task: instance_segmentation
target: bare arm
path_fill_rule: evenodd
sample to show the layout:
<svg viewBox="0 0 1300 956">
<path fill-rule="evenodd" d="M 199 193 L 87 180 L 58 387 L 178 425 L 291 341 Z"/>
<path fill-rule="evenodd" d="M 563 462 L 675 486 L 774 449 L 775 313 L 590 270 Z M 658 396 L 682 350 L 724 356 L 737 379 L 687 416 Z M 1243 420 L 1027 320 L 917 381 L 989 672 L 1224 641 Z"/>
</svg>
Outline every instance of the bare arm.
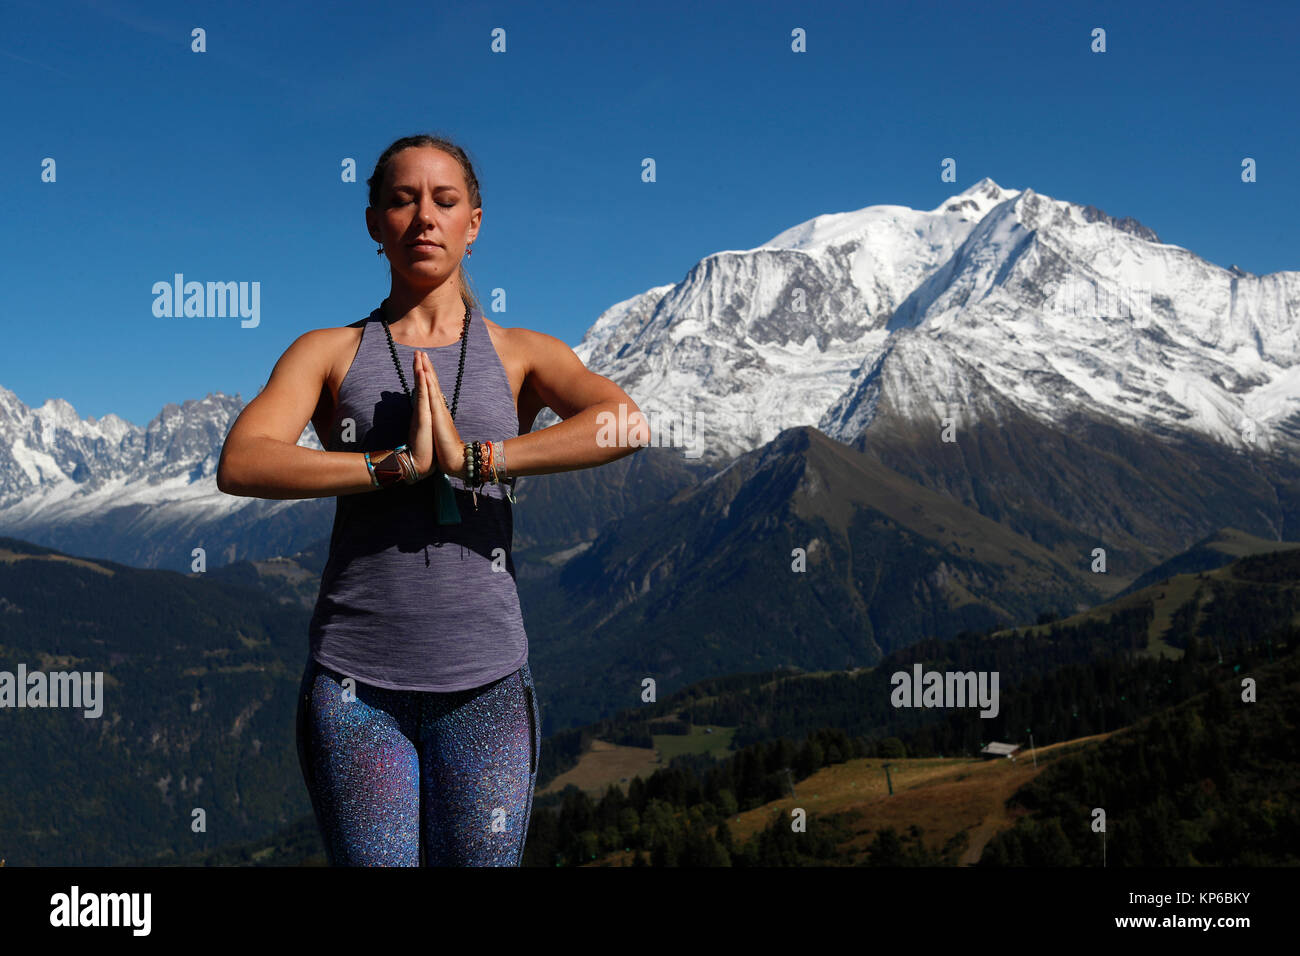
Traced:
<svg viewBox="0 0 1300 956">
<path fill-rule="evenodd" d="M 362 452 L 332 452 L 303 447 L 296 443 L 314 411 L 329 371 L 328 329 L 304 333 L 285 351 L 273 370 L 266 387 L 241 411 L 224 442 L 217 473 L 217 487 L 226 494 L 273 499 L 299 499 L 335 496 L 375 490 Z"/>
<path fill-rule="evenodd" d="M 556 337 L 519 328 L 513 331 L 527 336 L 525 350 L 531 364 L 524 383 L 544 406 L 549 407 L 564 420 L 546 428 L 505 440 L 504 447 L 508 475 L 531 475 L 571 471 L 605 464 L 626 456 L 649 443 L 649 426 L 636 403 L 614 382 L 587 369 L 570 347 Z"/>
</svg>

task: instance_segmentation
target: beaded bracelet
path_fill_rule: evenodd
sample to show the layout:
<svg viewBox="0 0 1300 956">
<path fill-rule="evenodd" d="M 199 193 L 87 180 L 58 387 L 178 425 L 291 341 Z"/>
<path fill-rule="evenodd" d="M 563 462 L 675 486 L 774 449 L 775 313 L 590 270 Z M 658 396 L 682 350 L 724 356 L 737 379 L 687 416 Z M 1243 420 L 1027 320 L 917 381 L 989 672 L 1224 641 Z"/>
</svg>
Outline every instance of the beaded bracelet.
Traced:
<svg viewBox="0 0 1300 956">
<path fill-rule="evenodd" d="M 511 492 L 517 476 L 509 476 L 507 472 L 504 445 L 504 441 L 486 441 L 464 442 L 463 449 L 466 470 L 465 485 L 481 487 L 484 483 L 503 484 L 507 499 L 512 502 L 518 501 Z"/>
</svg>

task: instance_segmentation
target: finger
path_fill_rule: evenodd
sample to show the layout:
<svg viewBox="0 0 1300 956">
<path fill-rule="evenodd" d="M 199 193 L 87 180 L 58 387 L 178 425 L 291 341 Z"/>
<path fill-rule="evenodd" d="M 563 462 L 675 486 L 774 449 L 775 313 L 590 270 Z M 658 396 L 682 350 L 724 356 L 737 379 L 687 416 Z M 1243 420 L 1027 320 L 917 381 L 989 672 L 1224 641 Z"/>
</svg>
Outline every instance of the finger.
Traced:
<svg viewBox="0 0 1300 956">
<path fill-rule="evenodd" d="M 432 385 L 437 386 L 437 374 L 427 354 L 421 352 L 424 362 L 424 366 L 426 370 L 426 373 L 430 378 Z"/>
<path fill-rule="evenodd" d="M 429 364 L 429 414 L 434 416 L 438 414 L 438 406 L 442 404 L 442 390 L 434 383 L 437 382 L 437 372 L 433 372 L 433 363 L 429 363 L 429 356 L 425 355 L 424 361 Z"/>
<path fill-rule="evenodd" d="M 423 420 L 423 415 L 418 405 L 423 405 L 427 410 L 428 377 L 424 374 L 424 370 L 418 357 L 421 353 L 417 353 L 417 358 L 415 362 L 415 372 L 417 379 L 417 409 L 416 407 L 417 420 Z"/>
</svg>

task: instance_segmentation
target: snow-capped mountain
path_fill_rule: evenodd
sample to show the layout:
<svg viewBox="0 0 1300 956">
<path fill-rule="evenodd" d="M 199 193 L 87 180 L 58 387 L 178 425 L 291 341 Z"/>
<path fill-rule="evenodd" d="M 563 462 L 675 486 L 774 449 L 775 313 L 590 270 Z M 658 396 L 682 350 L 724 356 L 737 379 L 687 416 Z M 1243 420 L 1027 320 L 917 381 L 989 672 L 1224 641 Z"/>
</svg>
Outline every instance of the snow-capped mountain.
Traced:
<svg viewBox="0 0 1300 956">
<path fill-rule="evenodd" d="M 37 409 L 27 408 L 14 393 L 0 385 L 0 511 L 5 529 L 19 534 L 28 523 L 64 522 L 135 504 L 152 506 L 183 501 L 209 512 L 228 513 L 254 501 L 219 493 L 215 484 L 216 470 L 225 436 L 244 404 L 240 397 L 217 393 L 179 405 L 169 403 L 144 429 L 111 413 L 98 420 L 79 418 L 70 402 L 53 398 Z M 297 442 L 308 447 L 322 448 L 309 426 Z"/>
<path fill-rule="evenodd" d="M 171 553 L 164 566 L 188 565 L 190 548 L 201 545 L 212 551 L 215 539 L 204 531 L 225 523 L 229 533 L 236 527 L 255 527 L 271 516 L 304 502 L 263 500 L 225 495 L 216 488 L 215 474 L 224 438 L 244 404 L 240 397 L 214 393 L 203 399 L 167 405 L 144 429 L 115 415 L 82 419 L 64 399 L 51 399 L 35 410 L 23 404 L 11 390 L 0 388 L 0 533 L 145 564 Z M 311 427 L 304 430 L 298 444 L 321 448 Z"/>
<path fill-rule="evenodd" d="M 1028 190 L 1006 190 L 986 178 L 928 212 L 888 204 L 814 218 L 751 250 L 718 252 L 702 260 L 679 284 L 657 287 L 611 308 L 596 321 L 576 351 L 590 367 L 623 385 L 653 422 L 657 444 L 700 444 L 705 455 L 729 456 L 761 445 L 787 426 L 809 424 L 845 442 L 863 434 L 883 411 L 932 424 L 953 413 L 968 423 L 1008 402 L 1037 418 L 1059 422 L 1076 409 L 1154 432 L 1197 432 L 1240 447 L 1248 430 L 1261 450 L 1300 446 L 1300 271 L 1254 276 L 1235 267 L 1224 269 L 1166 242 L 1142 224 Z"/>
<path fill-rule="evenodd" d="M 1266 450 L 1297 447 L 1296 415 L 1300 407 L 1300 271 L 1257 277 L 1223 269 L 1182 248 L 1083 214 L 1084 208 L 1026 190 L 998 205 L 973 229 L 953 256 L 902 302 L 889 322 L 889 343 L 865 363 L 855 382 L 818 421 L 824 432 L 847 441 L 869 427 L 882 394 L 903 416 L 939 421 L 947 408 L 970 420 L 994 395 L 1043 420 L 1061 423 L 1073 412 L 1083 412 L 1156 433 L 1196 432 L 1237 448 L 1249 442 L 1242 432 L 1253 427 L 1255 447 Z"/>
<path fill-rule="evenodd" d="M 687 455 L 723 460 L 765 444 L 787 427 L 810 424 L 847 444 L 903 423 L 932 429 L 943 419 L 1000 421 L 1007 410 L 1053 426 L 1079 411 L 1148 433 L 1180 433 L 1294 455 L 1300 444 L 1300 271 L 1258 276 L 1207 262 L 1136 222 L 1027 190 L 1006 190 L 986 178 L 928 211 L 887 204 L 816 217 L 750 250 L 721 251 L 703 259 L 678 284 L 658 286 L 606 310 L 574 349 L 590 368 L 621 384 L 651 418 L 657 444 L 693 447 Z M 0 533 L 135 564 L 178 567 L 196 544 L 226 558 L 290 553 L 327 535 L 333 504 L 327 499 L 272 501 L 226 495 L 216 489 L 215 472 L 222 442 L 244 402 L 220 392 L 166 408 L 144 429 L 111 415 L 83 420 L 60 398 L 31 410 L 0 385 Z M 298 444 L 321 448 L 309 425 Z M 558 420 L 546 410 L 535 428 Z"/>
</svg>

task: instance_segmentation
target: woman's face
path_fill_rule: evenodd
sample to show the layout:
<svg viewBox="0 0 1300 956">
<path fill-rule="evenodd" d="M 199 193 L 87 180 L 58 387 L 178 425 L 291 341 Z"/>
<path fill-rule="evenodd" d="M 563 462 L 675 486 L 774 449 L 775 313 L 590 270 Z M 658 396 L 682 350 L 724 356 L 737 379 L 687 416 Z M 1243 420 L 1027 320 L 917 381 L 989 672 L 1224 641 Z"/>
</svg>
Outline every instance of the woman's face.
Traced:
<svg viewBox="0 0 1300 956">
<path fill-rule="evenodd" d="M 461 165 L 450 155 L 435 147 L 409 147 L 395 154 L 389 162 L 386 181 L 381 191 L 379 208 L 366 207 L 366 221 L 372 238 L 381 243 L 395 273 L 413 287 L 427 288 L 439 285 L 457 270 L 467 245 L 476 237 L 481 219 L 481 209 L 472 209 Z"/>
</svg>

